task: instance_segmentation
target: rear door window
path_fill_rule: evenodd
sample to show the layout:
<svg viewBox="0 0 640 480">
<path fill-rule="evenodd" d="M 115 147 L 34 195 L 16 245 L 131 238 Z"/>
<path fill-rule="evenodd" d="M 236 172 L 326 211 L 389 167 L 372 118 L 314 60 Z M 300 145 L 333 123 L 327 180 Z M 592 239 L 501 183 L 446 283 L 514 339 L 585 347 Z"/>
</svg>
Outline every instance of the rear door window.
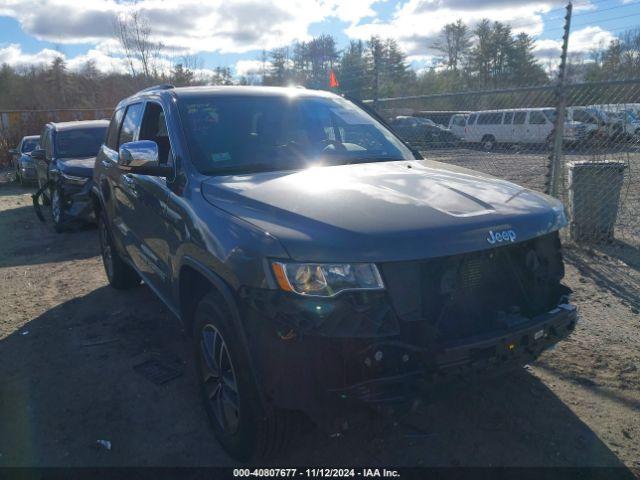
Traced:
<svg viewBox="0 0 640 480">
<path fill-rule="evenodd" d="M 496 125 L 502 123 L 502 113 L 484 113 L 479 115 L 477 123 L 480 125 Z"/>
<path fill-rule="evenodd" d="M 503 124 L 511 124 L 513 120 L 514 113 L 512 112 L 505 112 L 503 122 Z"/>
<path fill-rule="evenodd" d="M 137 132 L 140 121 L 142 110 L 142 106 L 141 102 L 136 104 L 133 104 L 128 107 L 121 127 L 118 144 L 118 148 L 123 144 L 134 140 Z"/>
<path fill-rule="evenodd" d="M 527 113 L 525 112 L 515 112 L 514 115 L 513 124 L 516 124 L 521 125 L 525 123 Z"/>
</svg>

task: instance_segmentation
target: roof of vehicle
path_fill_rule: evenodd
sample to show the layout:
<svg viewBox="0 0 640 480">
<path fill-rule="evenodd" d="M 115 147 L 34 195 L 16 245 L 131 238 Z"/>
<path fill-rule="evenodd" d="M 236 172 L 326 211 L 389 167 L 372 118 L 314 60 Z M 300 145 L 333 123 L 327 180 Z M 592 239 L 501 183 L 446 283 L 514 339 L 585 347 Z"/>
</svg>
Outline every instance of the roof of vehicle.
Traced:
<svg viewBox="0 0 640 480">
<path fill-rule="evenodd" d="M 38 139 L 41 137 L 38 135 L 31 135 L 27 136 L 24 136 L 23 135 L 22 140 L 27 140 Z"/>
<path fill-rule="evenodd" d="M 555 109 L 555 107 L 532 107 L 528 108 L 517 108 L 503 109 L 485 110 L 481 110 L 470 113 L 472 114 L 497 113 L 509 112 L 526 111 L 524 112 L 531 111 L 541 111 L 546 110 Z"/>
<path fill-rule="evenodd" d="M 48 125 L 51 125 L 56 131 L 60 131 L 77 129 L 90 128 L 106 127 L 110 124 L 108 120 L 86 120 L 82 121 L 56 122 L 49 122 Z"/>
<path fill-rule="evenodd" d="M 284 97 L 293 96 L 318 97 L 332 97 L 337 96 L 333 93 L 328 91 L 308 89 L 301 87 L 251 86 L 203 86 L 173 87 L 165 85 L 156 86 L 156 88 L 152 87 L 142 90 L 124 100 L 120 103 L 125 104 L 136 98 L 161 95 L 171 95 L 180 98 L 198 97 L 203 95 L 210 96 L 244 96 L 249 97 L 272 96 L 280 96 Z"/>
</svg>

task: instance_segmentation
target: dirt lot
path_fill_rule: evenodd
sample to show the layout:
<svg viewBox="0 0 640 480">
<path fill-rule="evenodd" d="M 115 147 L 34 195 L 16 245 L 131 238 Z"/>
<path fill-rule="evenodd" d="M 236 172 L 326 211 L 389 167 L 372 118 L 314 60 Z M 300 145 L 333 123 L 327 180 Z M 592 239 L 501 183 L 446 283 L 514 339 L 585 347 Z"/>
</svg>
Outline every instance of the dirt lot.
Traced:
<svg viewBox="0 0 640 480">
<path fill-rule="evenodd" d="M 145 286 L 124 293 L 108 288 L 98 253 L 96 230 L 91 229 L 58 235 L 35 218 L 28 191 L 0 180 L 0 466 L 232 465 L 211 435 L 200 400 L 189 340 L 171 315 Z M 574 298 L 580 309 L 580 323 L 573 335 L 528 368 L 510 376 L 451 391 L 436 399 L 428 399 L 405 417 L 370 413 L 363 424 L 334 439 L 316 430 L 307 432 L 288 455 L 277 462 L 281 465 L 311 464 L 386 465 L 626 466 L 640 473 L 640 275 L 636 252 L 627 248 L 609 252 L 568 250 L 567 284 L 576 291 Z M 181 370 L 181 376 L 159 387 L 132 368 L 152 358 L 162 358 Z M 111 451 L 96 447 L 99 439 L 111 441 Z M 625 478 L 623 470 L 616 477 Z"/>
</svg>

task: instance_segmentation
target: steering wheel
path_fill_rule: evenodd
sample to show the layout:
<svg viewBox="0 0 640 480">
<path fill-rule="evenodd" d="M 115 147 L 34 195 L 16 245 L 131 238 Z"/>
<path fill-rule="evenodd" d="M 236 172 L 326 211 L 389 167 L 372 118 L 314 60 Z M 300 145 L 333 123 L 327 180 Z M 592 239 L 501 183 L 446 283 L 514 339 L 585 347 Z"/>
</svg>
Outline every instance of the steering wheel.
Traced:
<svg viewBox="0 0 640 480">
<path fill-rule="evenodd" d="M 344 144 L 338 141 L 329 139 L 325 139 L 320 142 L 319 143 L 324 146 L 320 152 L 324 153 L 329 151 L 329 147 L 333 146 L 338 151 L 344 152 L 348 150 L 347 149 L 344 145 Z"/>
</svg>

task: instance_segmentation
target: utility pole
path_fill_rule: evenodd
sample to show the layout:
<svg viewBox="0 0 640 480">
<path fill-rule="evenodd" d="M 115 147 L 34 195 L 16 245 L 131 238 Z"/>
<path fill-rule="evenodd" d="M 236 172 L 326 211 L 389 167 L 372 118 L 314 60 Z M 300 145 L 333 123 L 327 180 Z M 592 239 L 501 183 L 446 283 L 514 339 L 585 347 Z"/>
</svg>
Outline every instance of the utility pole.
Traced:
<svg viewBox="0 0 640 480">
<path fill-rule="evenodd" d="M 572 4 L 570 1 L 566 7 L 566 11 L 564 29 L 562 49 L 560 61 L 558 81 L 556 92 L 556 111 L 553 142 L 553 149 L 549 159 L 550 161 L 548 178 L 547 193 L 557 198 L 559 195 L 559 185 L 563 169 L 563 147 L 566 101 L 566 93 L 565 89 L 566 75 L 566 68 L 572 12 Z"/>
</svg>

